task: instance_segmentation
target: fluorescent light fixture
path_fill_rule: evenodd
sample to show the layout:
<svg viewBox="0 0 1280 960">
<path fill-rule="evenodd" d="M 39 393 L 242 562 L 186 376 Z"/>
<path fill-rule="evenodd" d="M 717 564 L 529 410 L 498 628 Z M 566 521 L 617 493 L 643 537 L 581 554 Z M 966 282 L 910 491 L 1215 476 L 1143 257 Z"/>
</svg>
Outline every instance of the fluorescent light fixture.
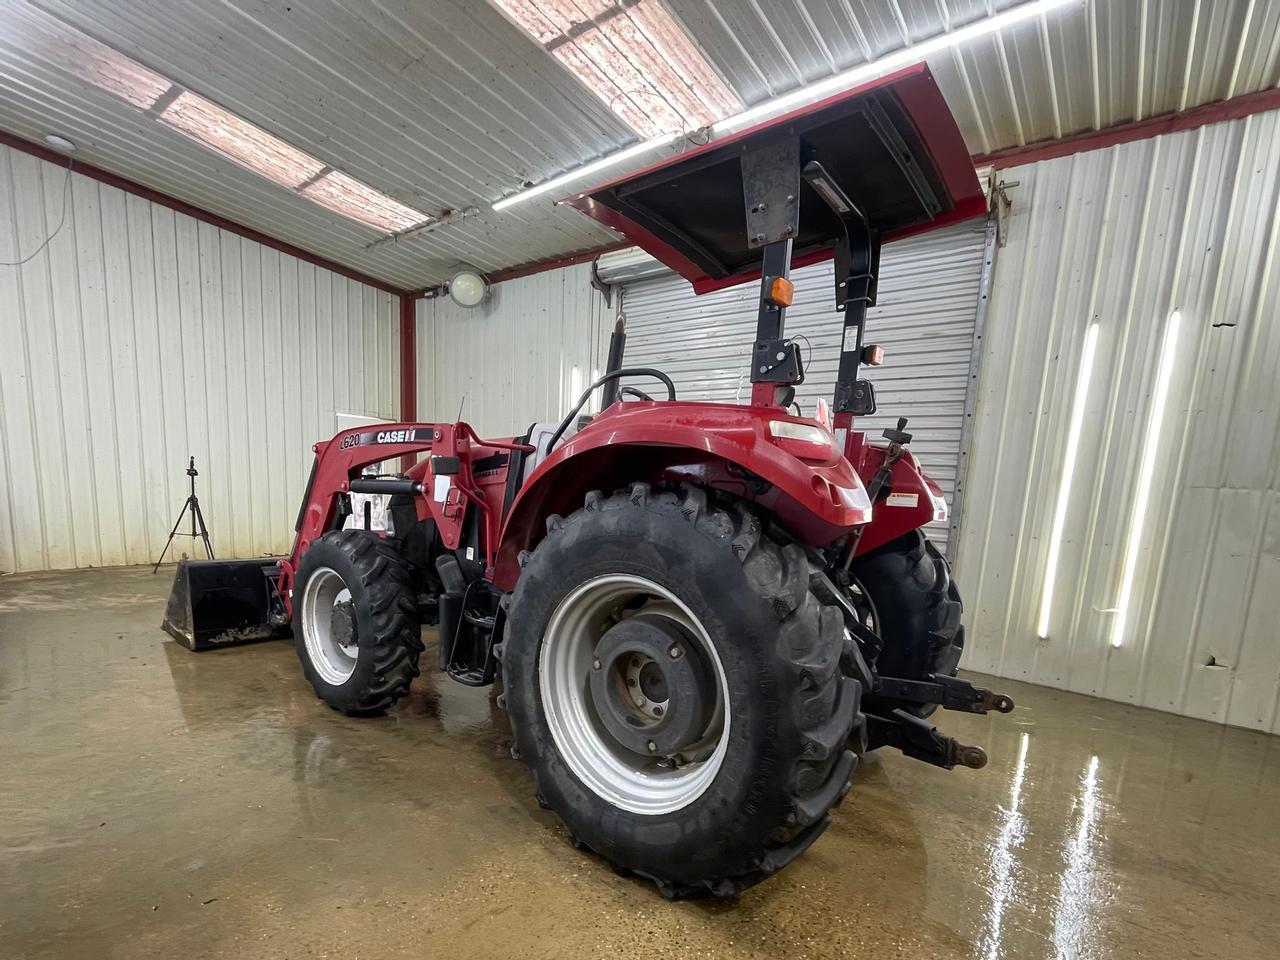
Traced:
<svg viewBox="0 0 1280 960">
<path fill-rule="evenodd" d="M 992 16 L 903 48 L 871 62 L 860 65 L 714 122 L 710 128 L 713 135 L 721 136 L 787 111 L 835 94 L 934 54 L 996 32 L 1070 4 L 1080 5 L 1084 0 L 1033 0 Z M 541 195 L 669 144 L 684 134 L 680 133 L 663 133 L 574 169 L 545 182 L 503 198 L 492 205 L 495 212 Z M 494 0 L 503 6 L 516 0 Z"/>
<path fill-rule="evenodd" d="M 55 17 L 33 7 L 23 6 L 5 26 L 10 36 L 43 56 L 49 63 L 126 102 L 220 156 L 327 209 L 382 232 L 394 232 L 431 222 L 430 217 L 351 177 L 164 76 L 140 64 Z"/>
<path fill-rule="evenodd" d="M 711 131 L 718 135 L 726 134 L 778 114 L 806 105 L 926 58 L 931 55 L 995 32 L 1070 4 L 1080 4 L 1083 0 L 1034 0 L 989 17 L 890 53 L 874 61 L 854 67 L 751 108 L 714 124 Z"/>
<path fill-rule="evenodd" d="M 674 142 L 682 134 L 669 134 L 639 143 L 625 149 L 602 157 L 583 166 L 493 203 L 492 210 L 500 211 L 515 204 L 558 189 L 572 182 L 617 165 L 649 152 L 660 146 Z"/>
<path fill-rule="evenodd" d="M 1153 476 L 1176 351 L 1181 316 L 1179 311 L 1174 311 L 1169 317 L 1166 325 L 1154 393 L 1146 430 L 1134 503 L 1124 555 L 1124 565 L 1110 644 L 1115 647 L 1122 646 Z"/>
<path fill-rule="evenodd" d="M 1048 558 L 1046 563 L 1037 633 L 1041 639 L 1048 639 L 1050 617 L 1061 544 L 1089 386 L 1098 334 L 1099 324 L 1094 321 L 1086 332 L 1077 379 L 1049 544 Z"/>
<path fill-rule="evenodd" d="M 569 404 L 575 403 L 583 391 L 582 372 L 580 366 L 574 365 L 571 370 L 569 386 Z"/>
<path fill-rule="evenodd" d="M 493 4 L 572 73 L 633 131 L 645 137 L 705 126 L 740 109 L 742 104 L 708 63 L 690 37 L 659 0 L 632 0 L 620 3 L 609 0 L 492 0 Z"/>
</svg>

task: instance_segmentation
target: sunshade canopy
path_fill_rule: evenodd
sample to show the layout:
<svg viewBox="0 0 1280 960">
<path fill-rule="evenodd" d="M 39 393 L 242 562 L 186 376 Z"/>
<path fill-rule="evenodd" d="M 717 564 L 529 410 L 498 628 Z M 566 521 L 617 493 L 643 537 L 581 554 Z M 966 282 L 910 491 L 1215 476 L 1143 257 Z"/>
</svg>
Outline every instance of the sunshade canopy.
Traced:
<svg viewBox="0 0 1280 960">
<path fill-rule="evenodd" d="M 961 134 L 926 65 L 919 64 L 684 153 L 569 199 L 569 203 L 612 228 L 691 281 L 699 293 L 759 277 L 763 247 L 750 235 L 744 193 L 744 155 L 768 146 L 799 138 L 798 165 L 815 161 L 885 241 L 984 213 L 987 205 Z M 808 179 L 799 179 L 799 221 L 794 237 L 794 266 L 827 258 L 846 228 L 830 203 Z"/>
</svg>

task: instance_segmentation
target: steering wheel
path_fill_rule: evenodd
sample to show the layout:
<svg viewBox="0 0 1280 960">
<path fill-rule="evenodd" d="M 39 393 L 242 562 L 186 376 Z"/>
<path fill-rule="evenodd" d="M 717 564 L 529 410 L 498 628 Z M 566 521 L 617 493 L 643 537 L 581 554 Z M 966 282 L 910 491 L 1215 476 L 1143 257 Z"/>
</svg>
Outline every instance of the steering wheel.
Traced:
<svg viewBox="0 0 1280 960">
<path fill-rule="evenodd" d="M 573 408 L 565 417 L 546 444 L 546 451 L 550 452 L 590 397 L 592 392 L 606 382 L 628 376 L 647 376 L 659 380 L 667 387 L 668 401 L 676 401 L 676 390 L 670 377 L 661 371 L 654 368 L 642 367 L 633 368 L 622 368 L 608 372 L 590 384 L 582 394 Z"/>
</svg>

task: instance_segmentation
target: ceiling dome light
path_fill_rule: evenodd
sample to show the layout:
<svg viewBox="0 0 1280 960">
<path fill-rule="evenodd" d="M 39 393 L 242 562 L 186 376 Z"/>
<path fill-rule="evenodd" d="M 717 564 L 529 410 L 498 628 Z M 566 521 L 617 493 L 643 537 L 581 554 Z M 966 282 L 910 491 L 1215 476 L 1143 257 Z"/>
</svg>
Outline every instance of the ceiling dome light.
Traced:
<svg viewBox="0 0 1280 960">
<path fill-rule="evenodd" d="M 455 272 L 448 282 L 448 292 L 455 303 L 465 308 L 470 308 L 480 305 L 486 298 L 489 291 L 489 285 L 483 274 L 473 268 L 465 267 Z"/>
<path fill-rule="evenodd" d="M 68 153 L 74 152 L 77 149 L 75 143 L 64 137 L 54 134 L 49 134 L 44 137 L 44 142 L 50 147 L 61 152 Z"/>
</svg>

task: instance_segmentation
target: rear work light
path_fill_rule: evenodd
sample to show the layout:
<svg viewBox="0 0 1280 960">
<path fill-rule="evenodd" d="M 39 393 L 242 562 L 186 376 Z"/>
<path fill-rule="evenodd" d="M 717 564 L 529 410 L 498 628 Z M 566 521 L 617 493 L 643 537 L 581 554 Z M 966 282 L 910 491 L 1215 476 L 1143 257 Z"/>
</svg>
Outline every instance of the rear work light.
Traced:
<svg viewBox="0 0 1280 960">
<path fill-rule="evenodd" d="M 946 522 L 949 517 L 949 512 L 944 498 L 933 492 L 933 491 L 927 484 L 925 488 L 928 494 L 933 510 L 933 522 Z"/>
<path fill-rule="evenodd" d="M 836 451 L 833 435 L 817 423 L 805 423 L 788 420 L 770 420 L 769 425 L 770 434 L 778 444 L 796 456 L 811 459 L 826 459 L 834 455 Z"/>
<path fill-rule="evenodd" d="M 866 365 L 873 366 L 878 366 L 883 363 L 885 352 L 882 346 L 873 344 L 863 347 L 861 357 L 861 362 Z"/>
</svg>

